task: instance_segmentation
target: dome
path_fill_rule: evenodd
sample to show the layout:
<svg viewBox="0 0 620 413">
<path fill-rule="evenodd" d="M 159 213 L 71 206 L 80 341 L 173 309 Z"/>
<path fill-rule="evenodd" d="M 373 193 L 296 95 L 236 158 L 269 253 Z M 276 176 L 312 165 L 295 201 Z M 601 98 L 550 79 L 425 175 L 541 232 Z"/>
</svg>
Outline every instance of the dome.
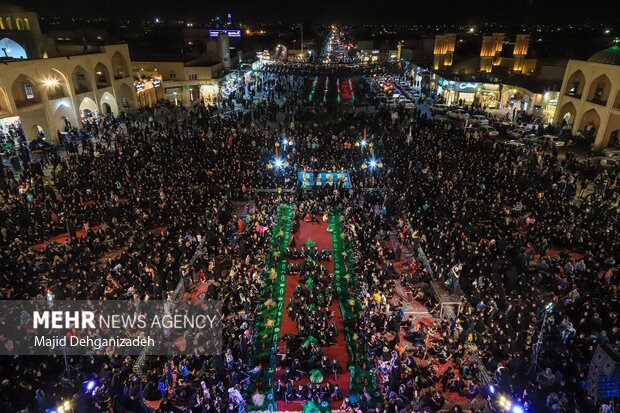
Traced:
<svg viewBox="0 0 620 413">
<path fill-rule="evenodd" d="M 607 64 L 616 65 L 620 65 L 620 48 L 618 39 L 616 39 L 613 46 L 598 52 L 591 56 L 588 60 L 590 62 L 600 63 Z"/>
</svg>

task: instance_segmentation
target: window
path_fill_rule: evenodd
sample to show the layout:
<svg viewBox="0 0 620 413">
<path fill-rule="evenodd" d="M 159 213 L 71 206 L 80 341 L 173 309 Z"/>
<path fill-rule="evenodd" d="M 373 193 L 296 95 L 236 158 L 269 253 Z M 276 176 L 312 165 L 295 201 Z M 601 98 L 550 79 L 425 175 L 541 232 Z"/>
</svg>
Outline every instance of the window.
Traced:
<svg viewBox="0 0 620 413">
<path fill-rule="evenodd" d="M 170 74 L 170 79 L 175 80 L 176 78 L 176 73 L 173 71 L 171 71 Z"/>
<path fill-rule="evenodd" d="M 188 75 L 188 79 L 191 80 L 197 80 L 197 74 L 195 73 L 191 73 L 189 74 Z"/>
<path fill-rule="evenodd" d="M 579 87 L 579 82 L 574 82 L 569 90 L 569 95 L 576 95 L 578 87 Z"/>
<path fill-rule="evenodd" d="M 25 83 L 23 84 L 25 93 L 27 99 L 34 99 L 34 95 L 33 90 L 30 84 L 29 83 Z"/>
</svg>

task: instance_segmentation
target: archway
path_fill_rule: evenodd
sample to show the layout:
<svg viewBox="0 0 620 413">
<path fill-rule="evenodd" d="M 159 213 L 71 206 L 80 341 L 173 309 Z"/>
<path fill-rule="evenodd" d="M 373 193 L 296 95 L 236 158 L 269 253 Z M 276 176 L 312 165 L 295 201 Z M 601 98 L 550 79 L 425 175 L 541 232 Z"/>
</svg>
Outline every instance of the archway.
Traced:
<svg viewBox="0 0 620 413">
<path fill-rule="evenodd" d="M 100 104 L 101 112 L 104 114 L 111 114 L 118 115 L 118 106 L 116 101 L 113 95 L 106 91 L 101 98 Z"/>
<path fill-rule="evenodd" d="M 12 87 L 12 95 L 15 102 L 15 107 L 19 108 L 33 105 L 41 102 L 41 93 L 36 83 L 28 77 L 24 75 L 20 75 L 14 80 Z"/>
<path fill-rule="evenodd" d="M 588 93 L 587 100 L 593 103 L 605 106 L 609 97 L 611 89 L 611 82 L 607 75 L 603 74 L 592 81 L 590 88 Z"/>
<path fill-rule="evenodd" d="M 130 72 L 129 67 L 125 58 L 120 52 L 115 52 L 112 57 L 112 65 L 114 77 L 116 79 L 121 79 L 129 77 Z"/>
<path fill-rule="evenodd" d="M 590 109 L 584 113 L 581 117 L 580 123 L 578 129 L 581 132 L 588 138 L 593 138 L 595 137 L 600 125 L 600 117 L 598 113 L 595 109 Z"/>
<path fill-rule="evenodd" d="M 32 134 L 33 139 L 34 139 L 40 136 L 44 136 L 45 132 L 42 126 L 40 125 L 34 125 L 32 128 Z"/>
<path fill-rule="evenodd" d="M 613 103 L 613 107 L 617 109 L 620 109 L 620 87 L 617 92 Z"/>
<path fill-rule="evenodd" d="M 0 39 L 0 49 L 2 53 L 1 56 L 4 58 L 25 59 L 28 58 L 26 50 L 18 43 L 11 39 L 7 37 Z"/>
<path fill-rule="evenodd" d="M 558 119 L 558 123 L 562 125 L 571 125 L 574 123 L 576 114 L 576 108 L 572 102 L 567 102 L 569 103 L 564 104 L 559 112 Z"/>
<path fill-rule="evenodd" d="M 133 94 L 131 88 L 127 84 L 123 83 L 118 90 L 117 94 L 119 98 L 119 102 L 122 110 L 126 111 L 130 110 L 133 105 Z"/>
<path fill-rule="evenodd" d="M 70 96 L 70 92 L 68 83 L 66 77 L 58 69 L 52 69 L 47 73 L 43 77 L 42 83 L 49 100 L 53 100 L 62 98 Z"/>
<path fill-rule="evenodd" d="M 96 104 L 93 100 L 88 97 L 84 97 L 81 102 L 79 106 L 79 113 L 81 118 L 84 118 L 96 115 L 97 111 L 98 113 L 98 108 Z"/>
<path fill-rule="evenodd" d="M 585 76 L 581 70 L 577 70 L 570 76 L 566 86 L 566 90 L 565 94 L 572 97 L 581 98 L 585 84 Z"/>
<path fill-rule="evenodd" d="M 81 66 L 76 66 L 72 74 L 72 78 L 74 87 L 75 94 L 79 94 L 88 92 L 92 90 L 90 79 L 86 70 Z"/>
<path fill-rule="evenodd" d="M 10 105 L 7 93 L 6 92 L 3 88 L 0 88 L 0 113 L 10 113 L 11 111 Z"/>
<path fill-rule="evenodd" d="M 54 128 L 60 131 L 64 131 L 66 127 L 77 126 L 77 120 L 73 112 L 70 107 L 64 104 L 60 104 L 56 110 L 53 117 L 54 124 Z"/>
<path fill-rule="evenodd" d="M 620 146 L 620 129 L 616 129 L 609 134 L 609 139 L 607 145 L 608 147 L 619 148 Z"/>
<path fill-rule="evenodd" d="M 95 76 L 96 84 L 97 88 L 103 88 L 111 86 L 111 80 L 108 68 L 102 63 L 100 61 L 95 67 Z"/>
<path fill-rule="evenodd" d="M 601 141 L 596 143 L 597 149 L 602 149 L 608 147 L 616 148 L 620 147 L 620 115 L 612 114 L 609 118 L 606 127 L 605 133 L 600 137 Z"/>
</svg>

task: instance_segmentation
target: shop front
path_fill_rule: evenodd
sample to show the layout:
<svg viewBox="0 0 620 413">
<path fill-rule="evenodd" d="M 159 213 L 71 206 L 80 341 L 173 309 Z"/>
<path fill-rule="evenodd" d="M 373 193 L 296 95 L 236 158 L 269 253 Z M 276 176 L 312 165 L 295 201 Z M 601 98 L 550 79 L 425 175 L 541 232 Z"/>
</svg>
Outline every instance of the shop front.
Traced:
<svg viewBox="0 0 620 413">
<path fill-rule="evenodd" d="M 477 103 L 489 109 L 495 109 L 499 108 L 500 104 L 500 84 L 494 84 L 482 83 L 479 88 Z"/>
<path fill-rule="evenodd" d="M 217 83 L 207 84 L 200 85 L 200 93 L 204 101 L 208 103 L 214 103 L 217 98 L 220 89 Z"/>
<path fill-rule="evenodd" d="M 138 81 L 134 82 L 134 86 L 136 90 L 137 97 L 140 107 L 150 107 L 155 105 L 159 99 L 163 97 L 158 90 L 162 88 L 162 79 L 159 77 L 149 79 L 145 79 Z"/>
<path fill-rule="evenodd" d="M 169 101 L 173 103 L 178 106 L 179 104 L 183 102 L 183 90 L 181 86 L 177 86 L 179 87 L 169 87 L 165 88 L 165 98 Z"/>
<path fill-rule="evenodd" d="M 452 81 L 439 77 L 437 85 L 437 94 L 442 97 L 443 103 L 449 106 L 455 104 L 457 94 L 456 87 L 456 82 Z"/>
<path fill-rule="evenodd" d="M 543 93 L 537 93 L 534 97 L 532 114 L 541 120 L 544 124 L 553 122 L 555 116 L 559 95 L 559 91 L 546 91 Z"/>
<path fill-rule="evenodd" d="M 0 118 L 0 131 L 3 136 L 13 134 L 18 130 L 22 128 L 21 120 L 19 116 L 9 116 L 11 117 Z"/>
<path fill-rule="evenodd" d="M 475 102 L 476 94 L 478 86 L 478 83 L 474 82 L 456 82 L 458 95 L 457 96 L 458 100 L 454 103 L 460 106 L 467 105 L 471 105 Z"/>
<path fill-rule="evenodd" d="M 502 95 L 503 108 L 511 110 L 528 112 L 533 110 L 532 103 L 534 96 L 534 94 L 525 88 L 513 86 L 505 86 Z"/>
</svg>

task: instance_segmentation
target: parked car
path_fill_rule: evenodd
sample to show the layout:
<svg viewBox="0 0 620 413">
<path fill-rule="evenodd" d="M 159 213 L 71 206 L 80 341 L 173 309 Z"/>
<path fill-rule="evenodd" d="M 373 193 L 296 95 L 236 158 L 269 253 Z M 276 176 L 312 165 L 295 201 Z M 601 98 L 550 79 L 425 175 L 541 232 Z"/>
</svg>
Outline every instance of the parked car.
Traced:
<svg viewBox="0 0 620 413">
<path fill-rule="evenodd" d="M 525 144 L 519 141 L 515 140 L 511 140 L 509 141 L 505 141 L 501 143 L 508 146 L 521 147 L 525 146 Z"/>
<path fill-rule="evenodd" d="M 529 133 L 529 131 L 523 128 L 519 128 L 508 131 L 509 138 L 510 137 L 514 139 L 518 139 L 527 136 Z"/>
<path fill-rule="evenodd" d="M 549 144 L 553 145 L 557 147 L 561 147 L 566 145 L 566 142 L 557 136 L 553 135 L 544 135 L 538 138 L 541 144 Z"/>
<path fill-rule="evenodd" d="M 534 134 L 529 134 L 519 140 L 530 144 L 551 145 L 558 147 L 563 147 L 566 143 L 562 139 L 556 136 L 552 135 L 548 135 L 538 136 Z"/>
<path fill-rule="evenodd" d="M 474 115 L 470 117 L 469 118 L 469 122 L 473 125 L 481 125 L 488 124 L 489 122 L 487 118 L 482 115 Z"/>
<path fill-rule="evenodd" d="M 446 113 L 448 110 L 448 106 L 447 106 L 444 104 L 435 104 L 430 106 L 430 110 L 434 113 Z"/>
<path fill-rule="evenodd" d="M 524 136 L 523 136 L 518 139 L 518 141 L 526 145 L 533 145 L 541 144 L 545 143 L 539 139 L 541 138 L 536 135 L 532 134 L 528 134 Z"/>
<path fill-rule="evenodd" d="M 610 157 L 616 159 L 620 159 L 620 148 L 606 148 L 602 150 L 602 154 L 608 157 Z"/>
<path fill-rule="evenodd" d="M 481 133 L 483 137 L 494 138 L 498 137 L 499 136 L 499 132 L 492 126 L 488 125 L 481 125 L 478 129 L 480 133 Z"/>
<path fill-rule="evenodd" d="M 454 119 L 462 120 L 468 117 L 469 117 L 469 115 L 465 110 L 461 109 L 457 109 L 455 110 L 451 110 L 447 112 L 447 116 Z"/>
<path fill-rule="evenodd" d="M 605 156 L 595 156 L 590 158 L 582 158 L 577 161 L 580 165 L 584 165 L 588 164 L 597 165 L 605 169 L 612 169 L 620 165 L 620 159 L 617 159 Z"/>
</svg>

